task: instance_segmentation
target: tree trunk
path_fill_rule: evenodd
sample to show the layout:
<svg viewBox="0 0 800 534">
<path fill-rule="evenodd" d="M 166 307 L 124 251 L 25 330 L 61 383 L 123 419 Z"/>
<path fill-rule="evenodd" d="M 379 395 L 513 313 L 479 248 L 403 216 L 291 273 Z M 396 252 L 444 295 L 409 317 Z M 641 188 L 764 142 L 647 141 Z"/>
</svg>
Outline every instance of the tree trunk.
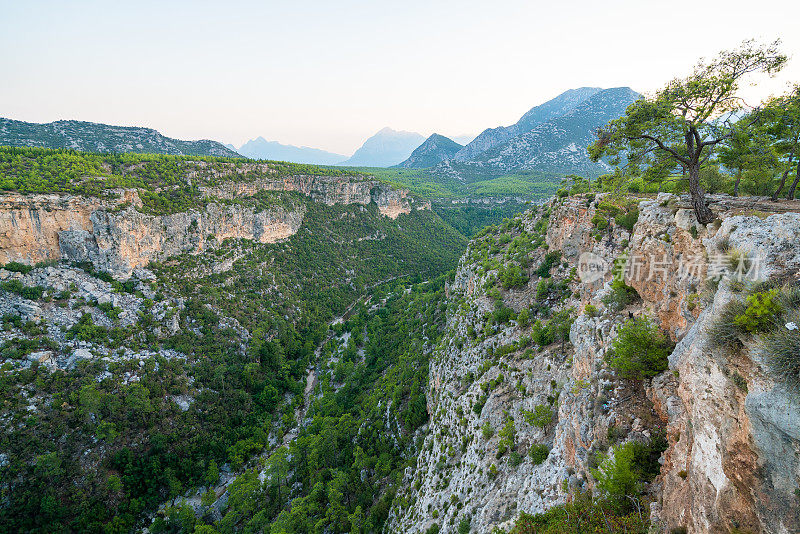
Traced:
<svg viewBox="0 0 800 534">
<path fill-rule="evenodd" d="M 798 162 L 796 171 L 796 175 L 794 180 L 791 186 L 788 191 L 787 195 L 787 199 L 794 200 L 795 191 L 800 181 L 800 162 Z"/>
<path fill-rule="evenodd" d="M 734 197 L 738 197 L 738 192 L 742 175 L 742 172 L 740 168 L 737 173 L 734 187 L 733 194 Z"/>
<path fill-rule="evenodd" d="M 715 220 L 715 216 L 705 202 L 705 193 L 700 184 L 700 180 L 699 176 L 700 166 L 699 161 L 689 166 L 689 186 L 691 198 L 691 202 L 698 222 L 702 224 L 707 224 Z"/>
<path fill-rule="evenodd" d="M 781 180 L 778 187 L 770 199 L 774 202 L 777 201 L 780 194 L 782 190 L 785 185 L 786 179 L 791 169 L 792 162 L 794 157 L 794 153 L 790 153 L 788 160 L 786 169 L 782 175 Z"/>
</svg>

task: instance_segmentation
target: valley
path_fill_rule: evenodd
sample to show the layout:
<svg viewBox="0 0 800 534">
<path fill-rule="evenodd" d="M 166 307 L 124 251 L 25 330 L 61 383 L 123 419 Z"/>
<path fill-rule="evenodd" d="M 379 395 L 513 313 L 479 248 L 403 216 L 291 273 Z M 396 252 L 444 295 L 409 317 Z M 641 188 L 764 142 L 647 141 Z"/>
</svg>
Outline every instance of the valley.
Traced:
<svg viewBox="0 0 800 534">
<path fill-rule="evenodd" d="M 675 21 L 645 3 L 621 18 L 615 5 L 545 6 L 310 3 L 111 5 L 100 10 L 10 5 L 0 39 L 12 53 L 0 58 L 10 83 L 0 85 L 2 114 L 44 122 L 0 119 L 0 532 L 24 534 L 790 534 L 800 532 L 800 89 L 784 42 L 749 40 L 702 59 L 677 78 L 661 71 L 743 30 L 763 32 L 793 19 L 790 9 L 718 10 L 711 24 L 704 4 L 688 5 Z M 648 49 L 643 42 L 665 43 L 663 27 L 681 27 L 694 38 Z M 164 130 L 73 120 L 71 114 L 122 124 L 160 125 Z"/>
</svg>

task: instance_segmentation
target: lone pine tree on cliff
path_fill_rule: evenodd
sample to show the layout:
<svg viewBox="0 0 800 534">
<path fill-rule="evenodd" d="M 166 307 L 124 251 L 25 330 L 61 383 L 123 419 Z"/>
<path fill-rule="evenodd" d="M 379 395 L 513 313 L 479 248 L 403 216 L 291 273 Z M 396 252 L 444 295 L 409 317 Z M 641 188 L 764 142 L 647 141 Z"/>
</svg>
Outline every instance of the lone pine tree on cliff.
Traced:
<svg viewBox="0 0 800 534">
<path fill-rule="evenodd" d="M 643 98 L 630 105 L 624 116 L 611 122 L 598 131 L 598 138 L 589 148 L 590 155 L 595 162 L 604 156 L 611 156 L 617 164 L 621 153 L 632 165 L 670 165 L 682 167 L 688 178 L 692 205 L 698 221 L 705 225 L 716 218 L 705 202 L 705 193 L 700 184 L 700 169 L 712 155 L 716 146 L 734 135 L 733 113 L 744 108 L 744 102 L 738 93 L 742 81 L 751 74 L 775 75 L 784 65 L 787 58 L 779 49 L 780 41 L 763 46 L 750 39 L 736 49 L 722 52 L 714 59 L 708 62 L 701 60 L 688 77 L 674 79 L 652 96 Z"/>
</svg>

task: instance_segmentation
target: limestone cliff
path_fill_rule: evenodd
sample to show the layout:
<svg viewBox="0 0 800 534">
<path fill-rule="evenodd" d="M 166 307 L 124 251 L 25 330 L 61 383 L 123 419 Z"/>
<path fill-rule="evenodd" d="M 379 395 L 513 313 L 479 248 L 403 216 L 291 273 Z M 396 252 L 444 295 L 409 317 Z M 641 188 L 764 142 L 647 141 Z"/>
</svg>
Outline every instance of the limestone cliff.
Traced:
<svg viewBox="0 0 800 534">
<path fill-rule="evenodd" d="M 712 196 L 712 207 L 721 218 L 707 227 L 698 224 L 684 199 L 664 194 L 639 202 L 639 216 L 632 233 L 606 215 L 608 230 L 598 231 L 598 207 L 603 198 L 570 197 L 526 213 L 498 231 L 472 241 L 449 288 L 448 328 L 431 361 L 428 405 L 431 419 L 416 468 L 407 472 L 406 489 L 390 514 L 394 531 L 423 532 L 436 523 L 443 532 L 453 532 L 466 521 L 473 532 L 489 532 L 495 527 L 510 528 L 519 512 L 538 513 L 572 498 L 575 492 L 594 488 L 595 456 L 615 443 L 651 440 L 657 434 L 667 438 L 659 476 L 649 485 L 642 506 L 649 504 L 654 532 L 685 528 L 687 532 L 800 532 L 800 400 L 769 368 L 767 356 L 752 342 L 736 357 L 708 344 L 708 329 L 721 310 L 743 288 L 731 276 L 734 265 L 719 262 L 720 249 L 733 250 L 753 259 L 750 284 L 769 278 L 797 278 L 800 267 L 800 214 L 800 207 Z M 651 317 L 677 344 L 669 359 L 669 368 L 652 380 L 621 380 L 605 358 L 621 324 L 639 314 Z M 528 283 L 518 287 L 493 289 L 519 242 L 545 228 L 541 240 L 562 258 L 552 266 L 549 278 L 540 278 L 545 251 L 540 247 L 527 254 Z M 548 339 L 537 343 L 535 319 L 498 320 L 505 306 L 515 311 L 548 309 L 550 314 L 571 313 L 570 342 Z M 641 298 L 617 310 L 603 297 L 610 294 L 614 261 Z M 595 280 L 580 280 L 575 273 L 586 257 L 609 268 Z M 549 452 L 543 460 L 526 454 L 543 445 Z M 707 277 L 715 273 L 722 277 L 718 285 Z M 556 319 L 540 318 L 541 326 Z"/>
<path fill-rule="evenodd" d="M 144 212 L 137 190 L 117 190 L 113 196 L 101 198 L 54 194 L 42 195 L 0 194 L 0 263 L 15 261 L 30 263 L 54 260 L 87 261 L 119 278 L 127 278 L 135 268 L 186 252 L 199 253 L 227 238 L 246 239 L 264 243 L 271 243 L 290 237 L 301 227 L 305 210 L 301 201 L 285 200 L 265 208 L 247 200 L 262 191 L 297 192 L 313 201 L 328 204 L 376 204 L 381 214 L 393 219 L 414 209 L 429 209 L 429 205 L 409 196 L 407 190 L 397 190 L 361 176 L 351 177 L 296 175 L 280 176 L 267 164 L 245 164 L 251 168 L 214 171 L 221 185 L 200 187 L 205 198 L 204 206 L 177 213 L 151 214 Z M 245 179 L 249 171 L 275 174 L 275 178 Z"/>
</svg>

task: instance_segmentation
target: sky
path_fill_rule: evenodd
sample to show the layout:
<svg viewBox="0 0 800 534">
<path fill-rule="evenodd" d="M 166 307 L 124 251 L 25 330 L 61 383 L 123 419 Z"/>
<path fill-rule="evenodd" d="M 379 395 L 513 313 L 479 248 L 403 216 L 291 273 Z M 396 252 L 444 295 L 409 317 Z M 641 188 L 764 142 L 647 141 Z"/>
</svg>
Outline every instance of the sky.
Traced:
<svg viewBox="0 0 800 534">
<path fill-rule="evenodd" d="M 795 0 L 726 1 L 576 0 L 560 1 L 384 0 L 149 1 L 123 2 L 0 0 L 0 116 L 32 122 L 72 119 L 155 128 L 167 136 L 183 139 L 209 138 L 239 146 L 249 139 L 258 137 L 350 155 L 368 137 L 386 126 L 401 130 L 450 135 L 476 134 L 486 128 L 514 123 L 528 109 L 570 88 L 629 86 L 640 92 L 654 91 L 674 77 L 688 74 L 699 57 L 710 57 L 751 37 L 766 41 L 782 38 L 784 51 L 794 57 L 776 79 L 760 79 L 757 85 L 745 88 L 745 97 L 754 102 L 785 90 L 788 82 L 800 82 L 800 3 Z"/>
</svg>

